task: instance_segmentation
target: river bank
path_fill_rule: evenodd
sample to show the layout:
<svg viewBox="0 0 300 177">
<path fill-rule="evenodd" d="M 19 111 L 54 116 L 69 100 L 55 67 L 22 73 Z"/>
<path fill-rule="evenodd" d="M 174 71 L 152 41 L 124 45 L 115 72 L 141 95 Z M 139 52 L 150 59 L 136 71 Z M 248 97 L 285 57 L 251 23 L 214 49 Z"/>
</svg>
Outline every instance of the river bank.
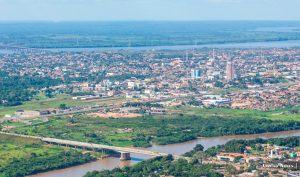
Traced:
<svg viewBox="0 0 300 177">
<path fill-rule="evenodd" d="M 0 48 L 0 54 L 10 54 L 21 51 L 35 51 L 40 52 L 38 51 L 49 52 L 90 52 L 113 51 L 120 51 L 124 50 L 135 51 L 161 50 L 189 50 L 193 49 L 214 48 L 218 48 L 222 49 L 231 48 L 281 48 L 287 48 L 300 47 L 300 40 L 288 40 L 284 41 L 273 41 L 255 42 L 233 43 L 214 43 L 210 44 L 190 45 L 184 45 L 150 46 L 123 47 L 85 47 L 63 48 L 34 48 L 10 49 Z"/>
<path fill-rule="evenodd" d="M 149 150 L 173 154 L 180 155 L 185 153 L 191 150 L 198 144 L 202 144 L 205 149 L 215 146 L 224 144 L 231 140 L 238 139 L 247 139 L 247 140 L 259 138 L 267 139 L 272 138 L 283 137 L 300 136 L 300 130 L 292 130 L 294 131 L 289 131 L 266 133 L 261 134 L 243 135 L 235 135 L 215 137 L 203 138 L 198 138 L 198 139 L 182 143 L 173 144 L 169 145 L 154 145 L 151 147 L 145 149 Z M 141 161 L 141 160 L 150 158 L 151 157 L 137 154 L 131 154 L 132 158 L 133 157 L 131 161 L 120 161 L 119 158 L 113 157 L 102 159 L 89 163 L 64 169 L 51 171 L 29 176 L 32 177 L 58 177 L 62 176 L 67 177 L 81 177 L 85 174 L 90 171 L 98 170 L 108 170 L 113 169 L 117 167 L 122 167 L 135 164 Z"/>
</svg>

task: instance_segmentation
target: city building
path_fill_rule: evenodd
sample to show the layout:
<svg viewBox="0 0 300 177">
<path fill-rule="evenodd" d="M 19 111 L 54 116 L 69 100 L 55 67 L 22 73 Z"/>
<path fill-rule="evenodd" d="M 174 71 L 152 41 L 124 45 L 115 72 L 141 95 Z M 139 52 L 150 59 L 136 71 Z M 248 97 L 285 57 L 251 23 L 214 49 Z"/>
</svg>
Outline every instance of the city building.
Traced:
<svg viewBox="0 0 300 177">
<path fill-rule="evenodd" d="M 228 81 L 232 81 L 235 77 L 234 65 L 233 65 L 232 61 L 228 61 L 226 67 L 226 80 Z"/>
<path fill-rule="evenodd" d="M 201 76 L 201 71 L 198 69 L 192 69 L 191 72 L 191 78 L 200 78 Z"/>
</svg>

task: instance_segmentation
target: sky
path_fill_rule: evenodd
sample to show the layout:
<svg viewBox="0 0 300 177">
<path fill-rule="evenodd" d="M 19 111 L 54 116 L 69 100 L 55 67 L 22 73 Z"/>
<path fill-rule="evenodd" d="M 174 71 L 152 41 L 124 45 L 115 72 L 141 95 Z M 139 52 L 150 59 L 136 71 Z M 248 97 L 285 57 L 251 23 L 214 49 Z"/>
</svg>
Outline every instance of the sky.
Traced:
<svg viewBox="0 0 300 177">
<path fill-rule="evenodd" d="M 163 20 L 178 21 L 187 20 L 191 21 L 200 20 L 300 20 L 300 0 L 0 0 L 0 21 L 76 21 L 118 21 L 151 20 Z"/>
</svg>

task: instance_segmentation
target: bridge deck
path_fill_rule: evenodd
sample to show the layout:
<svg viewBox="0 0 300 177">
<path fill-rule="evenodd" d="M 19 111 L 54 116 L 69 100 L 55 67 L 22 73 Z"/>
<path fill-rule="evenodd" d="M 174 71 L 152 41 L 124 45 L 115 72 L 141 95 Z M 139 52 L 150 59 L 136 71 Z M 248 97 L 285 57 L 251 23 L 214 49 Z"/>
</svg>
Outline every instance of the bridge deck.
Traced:
<svg viewBox="0 0 300 177">
<path fill-rule="evenodd" d="M 91 143 L 81 142 L 77 141 L 65 140 L 50 138 L 41 138 L 42 141 L 49 143 L 54 143 L 64 145 L 75 146 L 85 148 L 100 149 L 104 149 L 111 150 L 119 152 L 126 152 L 139 154 L 143 154 L 153 156 L 165 156 L 169 154 L 157 152 L 141 149 L 136 148 L 120 147 L 104 145 Z"/>
<path fill-rule="evenodd" d="M 99 150 L 104 149 L 111 150 L 119 152 L 125 152 L 138 154 L 142 154 L 152 156 L 165 156 L 169 154 L 165 153 L 164 153 L 147 150 L 143 149 L 128 147 L 121 147 L 113 146 L 98 144 L 83 142 L 69 140 L 65 140 L 53 138 L 48 138 L 35 136 L 31 136 L 18 134 L 2 132 L 0 132 L 0 134 L 10 135 L 13 136 L 17 136 L 25 138 L 29 138 L 38 139 L 44 142 L 48 143 L 52 143 L 69 146 L 74 146 L 82 148 L 99 149 Z M 179 158 L 182 156 L 174 155 L 173 154 L 174 158 Z"/>
</svg>

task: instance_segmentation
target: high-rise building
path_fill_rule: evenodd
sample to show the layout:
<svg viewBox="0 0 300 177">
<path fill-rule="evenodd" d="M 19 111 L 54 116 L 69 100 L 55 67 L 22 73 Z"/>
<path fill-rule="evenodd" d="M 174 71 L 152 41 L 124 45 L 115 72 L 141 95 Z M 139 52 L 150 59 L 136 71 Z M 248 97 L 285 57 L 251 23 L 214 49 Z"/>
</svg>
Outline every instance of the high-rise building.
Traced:
<svg viewBox="0 0 300 177">
<path fill-rule="evenodd" d="M 194 78 L 200 78 L 201 76 L 201 71 L 198 69 L 192 69 L 191 72 L 191 77 Z"/>
<path fill-rule="evenodd" d="M 212 55 L 213 56 L 209 58 L 207 63 L 205 64 L 209 67 L 214 67 L 215 61 L 215 52 L 213 49 Z"/>
<path fill-rule="evenodd" d="M 228 81 L 232 81 L 235 77 L 235 73 L 234 66 L 231 60 L 229 61 L 227 61 L 226 70 L 226 80 Z"/>
</svg>

